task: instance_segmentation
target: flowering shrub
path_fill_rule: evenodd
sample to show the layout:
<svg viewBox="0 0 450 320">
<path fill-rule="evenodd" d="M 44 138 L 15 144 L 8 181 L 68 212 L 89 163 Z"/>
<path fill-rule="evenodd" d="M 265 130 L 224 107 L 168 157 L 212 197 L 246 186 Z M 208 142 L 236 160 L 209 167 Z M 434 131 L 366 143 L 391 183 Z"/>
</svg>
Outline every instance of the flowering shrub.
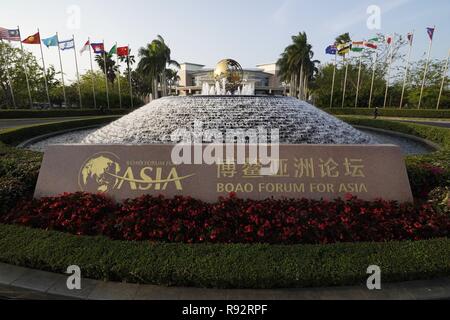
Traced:
<svg viewBox="0 0 450 320">
<path fill-rule="evenodd" d="M 62 196 L 49 198 L 43 198 L 39 200 L 33 200 L 19 204 L 11 213 L 1 218 L 2 222 L 17 224 L 36 228 L 66 232 L 78 235 L 94 235 L 107 234 L 109 228 L 113 228 L 114 218 L 117 207 L 112 200 L 102 195 L 97 195 L 85 193 L 76 193 L 74 194 L 63 194 Z"/>
<path fill-rule="evenodd" d="M 450 182 L 450 171 L 434 165 L 423 163 L 408 166 L 408 173 L 411 186 L 414 197 L 418 199 L 427 199 L 431 191 L 437 187 L 441 187 L 448 186 Z"/>
<path fill-rule="evenodd" d="M 239 199 L 233 194 L 226 198 L 221 198 L 217 203 L 209 204 L 191 198 L 177 197 L 169 200 L 163 197 L 145 196 L 116 205 L 105 196 L 82 193 L 77 193 L 31 201 L 18 206 L 12 213 L 2 218 L 3 222 L 39 228 L 57 230 L 79 235 L 105 235 L 118 240 L 199 243 L 260 243 L 283 244 L 321 244 L 341 242 L 361 242 L 372 241 L 381 242 L 395 240 L 419 240 L 450 236 L 450 216 L 436 213 L 430 204 L 402 204 L 380 200 L 372 202 L 363 201 L 349 195 L 345 198 L 332 201 L 300 200 L 289 199 L 281 200 L 268 199 L 263 201 Z"/>
</svg>

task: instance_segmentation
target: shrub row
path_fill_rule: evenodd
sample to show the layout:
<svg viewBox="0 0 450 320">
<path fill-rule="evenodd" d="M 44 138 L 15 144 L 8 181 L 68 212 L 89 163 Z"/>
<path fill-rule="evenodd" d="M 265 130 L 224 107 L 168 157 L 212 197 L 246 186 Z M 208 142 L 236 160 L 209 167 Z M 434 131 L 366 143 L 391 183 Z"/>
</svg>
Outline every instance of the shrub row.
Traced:
<svg viewBox="0 0 450 320">
<path fill-rule="evenodd" d="M 450 275 L 450 239 L 436 239 L 427 241 L 374 243 L 346 243 L 327 245 L 271 245 L 255 244 L 251 245 L 233 244 L 174 244 L 139 242 L 112 241 L 104 237 L 75 236 L 62 233 L 0 224 L 0 262 L 9 263 L 63 274 L 69 265 L 79 265 L 83 273 L 83 277 L 103 280 L 174 286 L 185 286 L 227 288 L 293 288 L 365 284 L 367 277 L 366 270 L 369 265 L 379 265 L 383 271 L 383 282 L 389 282 L 436 278 Z"/>
<path fill-rule="evenodd" d="M 412 109 L 386 108 L 387 109 L 379 108 L 379 116 L 392 117 L 424 118 L 450 118 L 450 110 L 423 109 L 420 110 L 416 109 Z M 324 111 L 334 115 L 342 115 L 365 116 L 373 116 L 375 109 L 361 108 L 334 108 L 332 109 L 324 109 Z"/>
<path fill-rule="evenodd" d="M 145 196 L 116 205 L 112 200 L 103 195 L 96 195 L 85 193 L 74 193 L 28 201 L 21 204 L 0 218 L 0 222 L 50 230 L 62 231 L 78 235 L 104 235 L 116 240 L 197 243 L 259 243 L 282 244 L 322 244 L 342 242 L 379 242 L 397 240 L 420 240 L 450 236 L 450 215 L 437 214 L 431 205 L 400 204 L 381 200 L 371 202 L 363 201 L 349 195 L 346 200 L 325 201 L 284 199 L 280 200 L 241 200 L 232 195 L 227 198 L 221 198 L 217 203 L 211 204 L 190 198 L 180 197 L 169 199 L 162 197 Z"/>
<path fill-rule="evenodd" d="M 90 126 L 101 125 L 106 124 L 118 118 L 117 116 L 103 116 L 101 117 L 96 117 L 76 120 L 72 120 L 56 122 L 47 123 L 28 126 L 18 127 L 7 129 L 0 131 L 0 142 L 10 145 L 16 145 L 26 140 L 37 136 L 55 132 L 63 130 L 73 129 Z"/>
<path fill-rule="evenodd" d="M 34 118 L 42 118 L 65 117 L 72 117 L 93 116 L 116 115 L 124 115 L 134 110 L 130 109 L 118 109 L 102 110 L 90 108 L 86 108 L 84 109 L 61 109 L 39 110 L 0 110 L 0 119 L 11 119 Z"/>
</svg>

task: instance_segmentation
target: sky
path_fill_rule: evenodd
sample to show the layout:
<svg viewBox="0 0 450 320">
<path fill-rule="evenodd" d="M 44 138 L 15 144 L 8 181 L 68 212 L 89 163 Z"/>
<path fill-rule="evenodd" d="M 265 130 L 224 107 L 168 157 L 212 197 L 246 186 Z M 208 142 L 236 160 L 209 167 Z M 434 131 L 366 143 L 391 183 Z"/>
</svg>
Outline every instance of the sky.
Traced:
<svg viewBox="0 0 450 320">
<path fill-rule="evenodd" d="M 70 39 L 74 33 L 78 51 L 88 38 L 93 42 L 105 42 L 108 50 L 116 42 L 120 46 L 129 44 L 134 53 L 158 35 L 162 35 L 172 50 L 172 58 L 180 63 L 187 62 L 202 64 L 212 68 L 222 58 L 234 58 L 244 67 L 254 67 L 259 64 L 276 62 L 285 47 L 291 43 L 291 36 L 302 31 L 306 32 L 315 53 L 315 58 L 323 62 L 331 61 L 332 57 L 325 55 L 325 49 L 340 33 L 349 32 L 353 40 L 367 39 L 379 32 L 385 34 L 398 33 L 403 35 L 415 29 L 416 33 L 412 59 L 422 58 L 428 49 L 429 39 L 426 33 L 426 27 L 437 26 L 431 56 L 437 59 L 446 59 L 450 46 L 450 0 L 343 0 L 339 1 L 323 0 L 132 0 L 125 1 L 107 0 L 16 0 L 2 2 L 0 13 L 0 27 L 13 28 L 19 25 L 23 38 L 35 33 L 39 27 L 42 38 L 49 37 L 58 32 L 61 40 Z M 68 81 L 75 80 L 75 66 L 73 50 L 62 52 L 64 72 Z M 381 9 L 380 29 L 369 29 L 367 21 L 370 17 L 367 11 L 372 4 Z M 59 71 L 59 59 L 56 47 L 43 47 L 46 64 L 53 64 Z M 89 69 L 89 56 L 86 52 L 82 57 L 77 52 L 81 74 Z M 39 46 L 25 45 L 25 49 L 34 53 L 40 59 Z"/>
</svg>

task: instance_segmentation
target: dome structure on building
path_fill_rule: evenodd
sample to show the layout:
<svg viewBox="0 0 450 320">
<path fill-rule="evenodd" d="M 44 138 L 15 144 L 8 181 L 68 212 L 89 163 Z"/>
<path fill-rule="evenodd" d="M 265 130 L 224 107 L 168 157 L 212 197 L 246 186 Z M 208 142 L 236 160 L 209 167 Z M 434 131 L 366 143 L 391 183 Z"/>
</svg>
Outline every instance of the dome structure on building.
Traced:
<svg viewBox="0 0 450 320">
<path fill-rule="evenodd" d="M 187 97 L 167 97 L 156 100 L 96 131 L 85 138 L 83 143 L 90 144 L 130 144 L 134 145 L 172 143 L 171 135 L 178 130 L 182 129 L 193 130 L 195 121 L 201 121 L 203 130 L 218 130 L 225 136 L 226 130 L 233 129 L 247 130 L 262 127 L 268 130 L 279 129 L 279 143 L 284 144 L 373 144 L 372 138 L 347 124 L 308 103 L 289 97 L 263 96 L 189 96 Z"/>
</svg>

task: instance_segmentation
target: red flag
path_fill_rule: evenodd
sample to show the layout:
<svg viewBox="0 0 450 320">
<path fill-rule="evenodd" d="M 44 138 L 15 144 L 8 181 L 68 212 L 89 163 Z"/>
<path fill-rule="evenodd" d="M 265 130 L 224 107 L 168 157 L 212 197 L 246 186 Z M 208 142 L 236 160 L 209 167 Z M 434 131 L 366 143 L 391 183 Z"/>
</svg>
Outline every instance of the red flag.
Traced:
<svg viewBox="0 0 450 320">
<path fill-rule="evenodd" d="M 129 50 L 128 46 L 124 46 L 126 47 L 118 47 L 117 50 L 117 55 L 121 57 L 126 56 L 130 55 L 129 54 Z"/>
<path fill-rule="evenodd" d="M 391 44 L 393 40 L 393 37 L 391 36 L 387 36 L 386 41 L 388 45 L 392 45 Z"/>
<path fill-rule="evenodd" d="M 28 37 L 22 41 L 25 44 L 40 44 L 40 40 L 41 41 L 39 32 L 33 35 Z"/>
</svg>

